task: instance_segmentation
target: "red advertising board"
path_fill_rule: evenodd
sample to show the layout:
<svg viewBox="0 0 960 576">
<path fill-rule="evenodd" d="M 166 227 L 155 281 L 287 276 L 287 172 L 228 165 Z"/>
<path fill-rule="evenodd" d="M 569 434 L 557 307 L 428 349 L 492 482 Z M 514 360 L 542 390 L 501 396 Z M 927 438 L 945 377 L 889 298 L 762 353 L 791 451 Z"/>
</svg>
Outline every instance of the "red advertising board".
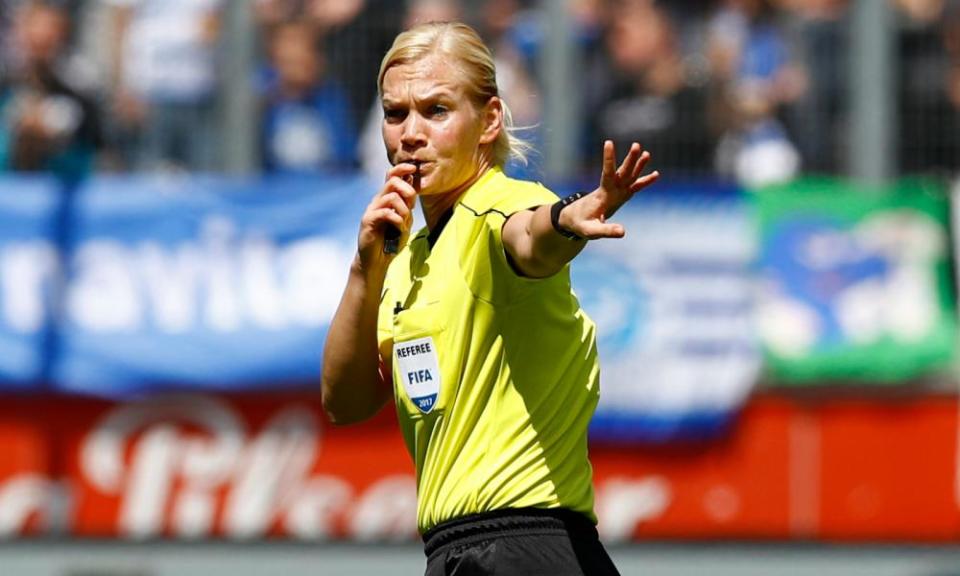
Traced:
<svg viewBox="0 0 960 576">
<path fill-rule="evenodd" d="M 225 398 L 192 395 L 157 398 L 90 411 L 65 432 L 67 473 L 80 491 L 75 514 L 75 533 L 96 536 L 204 538 L 216 535 L 231 538 L 289 537 L 302 539 L 339 538 L 408 538 L 416 535 L 410 521 L 415 515 L 415 487 L 409 460 L 393 427 L 376 424 L 351 429 L 323 426 L 318 398 L 270 396 Z"/>
<path fill-rule="evenodd" d="M 592 447 L 591 454 L 595 467 L 595 481 L 598 491 L 598 512 L 605 535 L 615 540 L 646 537 L 667 538 L 763 537 L 786 538 L 790 536 L 789 483 L 789 421 L 790 407 L 785 403 L 772 401 L 749 406 L 729 435 L 704 444 L 658 447 Z M 656 486 L 661 498 L 656 507 L 650 506 L 647 515 L 626 521 L 619 519 L 625 508 L 637 507 L 636 500 L 626 497 L 612 497 L 611 489 L 621 483 L 636 483 L 643 481 L 650 487 Z"/>
<path fill-rule="evenodd" d="M 47 526 L 49 501 L 51 492 L 51 459 L 54 455 L 48 432 L 41 423 L 31 418 L 25 413 L 16 411 L 9 403 L 0 410 L 0 426 L 0 537 L 35 534 Z"/>
<path fill-rule="evenodd" d="M 390 410 L 364 425 L 337 428 L 324 421 L 316 395 L 202 395 L 190 394 L 118 403 L 71 397 L 16 398 L 0 404 L 0 537 L 32 536 L 54 529 L 80 537 L 226 539 L 272 538 L 382 540 L 415 538 L 415 484 L 412 467 Z M 601 530 L 607 542 L 637 539 L 815 539 L 873 541 L 955 541 L 960 535 L 960 512 L 957 505 L 957 398 L 949 396 L 883 401 L 832 400 L 827 403 L 763 395 L 751 401 L 727 435 L 704 443 L 656 447 L 633 445 L 591 445 Z"/>
<path fill-rule="evenodd" d="M 940 398 L 908 399 L 900 398 L 877 403 L 851 401 L 818 407 L 815 413 L 819 423 L 814 441 L 819 447 L 820 457 L 816 463 L 818 478 L 818 536 L 830 539 L 858 540 L 955 541 L 960 537 L 960 510 L 958 506 L 958 403 L 955 397 L 945 396 Z"/>
</svg>

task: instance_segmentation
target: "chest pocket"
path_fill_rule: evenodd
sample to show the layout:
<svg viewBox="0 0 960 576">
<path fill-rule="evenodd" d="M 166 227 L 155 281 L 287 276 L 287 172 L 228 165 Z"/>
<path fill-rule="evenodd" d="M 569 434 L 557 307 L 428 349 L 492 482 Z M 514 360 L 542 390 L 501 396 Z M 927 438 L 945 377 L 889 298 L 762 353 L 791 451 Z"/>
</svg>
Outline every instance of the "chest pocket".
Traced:
<svg viewBox="0 0 960 576">
<path fill-rule="evenodd" d="M 442 412 L 449 403 L 453 383 L 446 380 L 442 371 L 444 355 L 453 352 L 446 347 L 444 323 L 440 304 L 435 303 L 396 312 L 393 321 L 394 338 L 393 349 L 393 374 L 396 392 L 409 416 L 415 419 Z"/>
</svg>

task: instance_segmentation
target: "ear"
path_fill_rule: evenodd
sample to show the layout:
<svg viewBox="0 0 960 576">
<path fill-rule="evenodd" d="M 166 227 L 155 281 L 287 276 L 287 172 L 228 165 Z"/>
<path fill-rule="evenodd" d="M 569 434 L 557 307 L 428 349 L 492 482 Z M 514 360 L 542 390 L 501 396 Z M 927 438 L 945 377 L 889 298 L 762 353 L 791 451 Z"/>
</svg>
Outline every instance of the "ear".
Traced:
<svg viewBox="0 0 960 576">
<path fill-rule="evenodd" d="M 500 133 L 503 128 L 503 104 L 499 97 L 493 96 L 486 103 L 481 110 L 483 129 L 480 139 L 480 144 L 491 144 L 495 142 Z"/>
</svg>

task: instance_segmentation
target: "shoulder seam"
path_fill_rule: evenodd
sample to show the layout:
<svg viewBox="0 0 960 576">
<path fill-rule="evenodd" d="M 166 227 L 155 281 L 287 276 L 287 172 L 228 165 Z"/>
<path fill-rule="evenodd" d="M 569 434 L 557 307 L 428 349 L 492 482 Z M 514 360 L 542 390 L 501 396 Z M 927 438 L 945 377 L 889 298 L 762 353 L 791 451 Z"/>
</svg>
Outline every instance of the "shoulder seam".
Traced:
<svg viewBox="0 0 960 576">
<path fill-rule="evenodd" d="M 483 212 L 480 212 L 461 202 L 460 205 L 472 213 L 476 217 L 480 217 L 492 213 L 498 214 L 504 218 L 508 218 L 510 216 L 503 212 L 494 208 L 491 208 Z"/>
</svg>

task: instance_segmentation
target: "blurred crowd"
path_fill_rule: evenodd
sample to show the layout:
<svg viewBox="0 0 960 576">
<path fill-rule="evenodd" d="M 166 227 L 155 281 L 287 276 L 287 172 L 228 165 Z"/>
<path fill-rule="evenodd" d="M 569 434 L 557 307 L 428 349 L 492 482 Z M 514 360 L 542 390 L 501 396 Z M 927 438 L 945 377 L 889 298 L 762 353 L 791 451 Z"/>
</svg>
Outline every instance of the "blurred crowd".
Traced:
<svg viewBox="0 0 960 576">
<path fill-rule="evenodd" d="M 753 185 L 782 180 L 804 173 L 842 173 L 848 156 L 849 44 L 853 0 L 567 0 L 575 32 L 580 111 L 579 164 L 587 172 L 596 171 L 603 138 L 612 138 L 622 150 L 634 139 L 653 151 L 660 171 L 680 177 L 722 177 Z M 81 178 L 89 173 L 157 170 L 216 171 L 223 167 L 225 132 L 222 102 L 230 96 L 222 61 L 231 48 L 225 29 L 227 11 L 237 7 L 225 0 L 0 0 L 0 171 L 51 172 L 63 178 Z M 495 52 L 502 95 L 534 144 L 545 138 L 539 60 L 546 33 L 543 2 L 518 0 L 252 0 L 244 3 L 257 33 L 257 57 L 250 67 L 249 88 L 257 93 L 258 162 L 263 171 L 290 173 L 363 169 L 382 174 L 386 161 L 379 137 L 380 110 L 376 100 L 376 77 L 381 56 L 399 30 L 419 21 L 462 19 L 478 28 Z M 960 0 L 889 0 L 895 13 L 896 156 L 900 172 L 955 171 L 960 167 Z"/>
</svg>

